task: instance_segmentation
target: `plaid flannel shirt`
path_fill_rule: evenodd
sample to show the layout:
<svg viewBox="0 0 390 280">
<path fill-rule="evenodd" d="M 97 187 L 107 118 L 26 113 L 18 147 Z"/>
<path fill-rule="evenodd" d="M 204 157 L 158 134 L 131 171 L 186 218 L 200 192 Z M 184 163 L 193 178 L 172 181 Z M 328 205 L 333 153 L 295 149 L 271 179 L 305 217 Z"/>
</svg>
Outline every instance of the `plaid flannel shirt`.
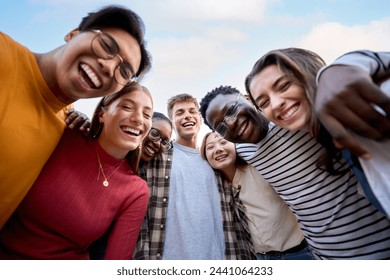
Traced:
<svg viewBox="0 0 390 280">
<path fill-rule="evenodd" d="M 148 209 L 142 226 L 134 253 L 133 259 L 143 260 L 147 259 L 152 260 L 161 260 L 164 248 L 165 232 L 167 208 L 169 200 L 169 193 L 170 177 L 172 162 L 173 148 L 152 160 L 145 165 L 140 169 L 140 176 L 146 180 L 149 186 L 150 194 Z M 251 244 L 248 244 L 245 237 L 246 233 L 233 211 L 233 197 L 230 186 L 224 185 L 222 178 L 216 172 L 218 184 L 218 188 L 221 200 L 221 206 L 226 248 L 225 255 L 225 260 L 255 259 L 251 249 Z"/>
</svg>

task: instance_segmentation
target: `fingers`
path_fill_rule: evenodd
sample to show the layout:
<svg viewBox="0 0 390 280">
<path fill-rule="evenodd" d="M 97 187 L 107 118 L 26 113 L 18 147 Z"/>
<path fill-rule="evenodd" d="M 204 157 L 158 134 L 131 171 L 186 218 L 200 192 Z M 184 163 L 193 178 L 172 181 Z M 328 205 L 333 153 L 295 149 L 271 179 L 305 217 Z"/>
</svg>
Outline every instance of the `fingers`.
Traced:
<svg viewBox="0 0 390 280">
<path fill-rule="evenodd" d="M 348 131 L 345 128 L 338 120 L 329 116 L 327 116 L 320 120 L 333 138 L 334 143 L 337 148 L 343 148 L 348 149 L 352 153 L 359 157 L 366 159 L 371 158 L 371 155 L 367 149 L 359 143 L 353 135 Z"/>
<path fill-rule="evenodd" d="M 79 128 L 80 131 L 85 135 L 89 135 L 90 121 L 87 115 L 73 109 L 72 110 L 68 110 L 67 113 L 68 115 L 66 120 L 65 121 L 70 129 Z"/>
<path fill-rule="evenodd" d="M 357 134 L 370 139 L 379 140 L 390 138 L 390 98 L 376 85 L 372 82 L 371 78 L 357 70 L 350 67 L 338 66 L 331 68 L 324 72 L 322 81 L 318 87 L 316 101 L 316 110 L 321 120 L 326 116 L 330 116 L 338 120 L 339 123 Z"/>
</svg>

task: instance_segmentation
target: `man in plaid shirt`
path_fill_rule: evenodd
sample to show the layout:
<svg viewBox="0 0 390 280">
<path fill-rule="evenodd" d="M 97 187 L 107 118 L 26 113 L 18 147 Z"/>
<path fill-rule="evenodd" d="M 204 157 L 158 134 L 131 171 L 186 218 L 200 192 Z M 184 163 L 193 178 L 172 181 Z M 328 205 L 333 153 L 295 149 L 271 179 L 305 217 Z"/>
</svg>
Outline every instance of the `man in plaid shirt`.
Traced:
<svg viewBox="0 0 390 280">
<path fill-rule="evenodd" d="M 221 178 L 215 177 L 215 173 L 201 157 L 196 147 L 197 137 L 201 123 L 198 101 L 189 94 L 180 94 L 171 98 L 168 102 L 168 114 L 173 123 L 177 138 L 173 144 L 173 148 L 158 156 L 144 165 L 139 174 L 148 182 L 150 190 L 150 196 L 148 209 L 134 254 L 134 259 L 149 259 L 154 260 L 169 259 L 254 259 L 251 243 L 245 238 L 245 231 L 235 217 L 232 210 L 233 200 L 230 188 L 223 186 Z M 171 161 L 175 157 L 175 162 Z"/>
</svg>

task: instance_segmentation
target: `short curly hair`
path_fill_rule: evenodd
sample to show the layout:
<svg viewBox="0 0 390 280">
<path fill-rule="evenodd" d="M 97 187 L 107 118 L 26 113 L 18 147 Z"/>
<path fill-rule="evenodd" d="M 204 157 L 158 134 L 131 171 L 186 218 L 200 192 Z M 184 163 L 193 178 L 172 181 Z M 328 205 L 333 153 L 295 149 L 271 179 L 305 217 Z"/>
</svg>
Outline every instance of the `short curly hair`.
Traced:
<svg viewBox="0 0 390 280">
<path fill-rule="evenodd" d="M 229 86 L 222 86 L 222 85 L 212 90 L 205 95 L 200 102 L 200 111 L 205 124 L 211 129 L 213 130 L 213 129 L 208 122 L 206 118 L 206 112 L 208 108 L 210 102 L 218 95 L 222 95 L 235 94 L 239 93 L 240 95 L 240 91 L 236 88 Z"/>
</svg>

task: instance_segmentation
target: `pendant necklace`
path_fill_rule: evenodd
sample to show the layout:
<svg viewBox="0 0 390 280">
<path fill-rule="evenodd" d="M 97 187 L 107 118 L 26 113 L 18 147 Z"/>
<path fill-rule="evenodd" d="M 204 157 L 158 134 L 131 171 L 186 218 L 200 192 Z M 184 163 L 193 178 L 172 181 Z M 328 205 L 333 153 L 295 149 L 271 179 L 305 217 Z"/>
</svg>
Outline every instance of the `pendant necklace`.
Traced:
<svg viewBox="0 0 390 280">
<path fill-rule="evenodd" d="M 100 174 L 101 172 L 104 178 L 104 179 L 103 183 L 102 183 L 104 187 L 108 187 L 109 186 L 109 182 L 108 179 L 118 170 L 122 163 L 122 162 L 120 163 L 112 173 L 107 176 L 106 175 L 103 168 L 100 159 L 98 151 L 97 154 L 98 162 L 99 166 L 99 170 L 97 179 L 99 182 Z"/>
</svg>

